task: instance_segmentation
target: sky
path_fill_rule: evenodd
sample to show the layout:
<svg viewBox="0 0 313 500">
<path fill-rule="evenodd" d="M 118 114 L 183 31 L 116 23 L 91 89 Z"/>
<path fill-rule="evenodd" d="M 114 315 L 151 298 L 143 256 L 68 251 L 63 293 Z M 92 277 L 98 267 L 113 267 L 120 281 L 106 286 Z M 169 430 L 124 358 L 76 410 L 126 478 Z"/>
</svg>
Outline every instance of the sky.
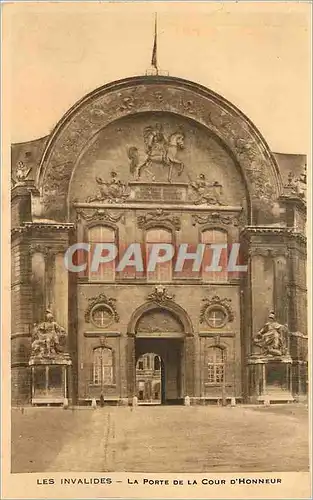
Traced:
<svg viewBox="0 0 313 500">
<path fill-rule="evenodd" d="M 259 129 L 274 152 L 308 153 L 310 149 L 311 89 L 310 44 L 310 5 L 301 3 L 221 3 L 114 3 L 54 3 L 26 4 L 18 3 L 4 6 L 4 45 L 9 66 L 11 119 L 11 142 L 23 142 L 47 135 L 70 107 L 85 94 L 106 83 L 129 76 L 142 75 L 150 66 L 154 26 L 154 11 L 158 18 L 158 63 L 160 68 L 175 76 L 198 82 L 228 99 L 249 117 Z"/>
</svg>

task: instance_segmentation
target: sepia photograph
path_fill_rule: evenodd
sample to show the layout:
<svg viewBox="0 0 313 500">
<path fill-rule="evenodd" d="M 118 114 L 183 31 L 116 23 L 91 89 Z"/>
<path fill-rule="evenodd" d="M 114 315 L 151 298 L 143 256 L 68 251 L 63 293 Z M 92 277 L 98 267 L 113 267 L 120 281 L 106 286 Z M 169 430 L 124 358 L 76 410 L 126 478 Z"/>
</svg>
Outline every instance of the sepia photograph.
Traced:
<svg viewBox="0 0 313 500">
<path fill-rule="evenodd" d="M 311 220 L 306 220 L 310 205 L 307 177 L 311 175 L 310 27 L 311 4 L 303 2 L 175 3 L 37 2 L 14 2 L 3 7 L 7 84 L 10 88 L 8 110 L 10 121 L 9 143 L 11 167 L 6 162 L 8 209 L 2 214 L 11 231 L 9 298 L 3 313 L 8 319 L 6 356 L 10 351 L 9 383 L 10 398 L 9 474 L 15 482 L 27 475 L 43 497 L 69 495 L 71 485 L 100 485 L 99 490 L 90 490 L 90 498 L 113 497 L 111 485 L 128 487 L 122 495 L 137 496 L 136 487 L 160 487 L 154 495 L 170 497 L 165 485 L 181 485 L 176 495 L 189 496 L 183 485 L 195 486 L 193 495 L 213 495 L 208 486 L 219 488 L 219 498 L 227 498 L 222 485 L 251 486 L 243 498 L 278 498 L 277 490 L 285 484 L 281 473 L 306 473 L 303 485 L 307 485 L 309 470 L 309 371 L 307 248 Z M 308 486 L 299 486 L 299 498 L 310 497 Z M 114 479 L 114 473 L 124 473 L 120 480 Z M 140 493 L 149 499 L 149 488 Z M 19 498 L 31 498 L 25 490 Z"/>
</svg>

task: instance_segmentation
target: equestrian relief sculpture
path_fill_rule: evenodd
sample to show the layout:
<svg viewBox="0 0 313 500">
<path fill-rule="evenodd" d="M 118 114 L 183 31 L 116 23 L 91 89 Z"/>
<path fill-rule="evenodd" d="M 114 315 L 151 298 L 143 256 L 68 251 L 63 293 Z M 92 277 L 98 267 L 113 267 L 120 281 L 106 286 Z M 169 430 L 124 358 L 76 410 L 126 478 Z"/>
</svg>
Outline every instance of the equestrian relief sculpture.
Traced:
<svg viewBox="0 0 313 500">
<path fill-rule="evenodd" d="M 172 133 L 167 139 L 164 133 L 162 124 L 156 123 L 154 127 L 149 126 L 144 129 L 143 135 L 145 147 L 145 156 L 141 162 L 138 147 L 133 146 L 128 149 L 128 156 L 130 160 L 130 173 L 134 176 L 135 180 L 139 180 L 144 170 L 151 175 L 153 182 L 156 178 L 155 172 L 151 170 L 155 165 L 166 167 L 168 168 L 168 181 L 171 183 L 174 169 L 176 169 L 178 175 L 180 176 L 184 169 L 184 163 L 177 157 L 178 151 L 184 149 L 184 141 L 185 137 L 184 132 L 180 129 Z"/>
</svg>

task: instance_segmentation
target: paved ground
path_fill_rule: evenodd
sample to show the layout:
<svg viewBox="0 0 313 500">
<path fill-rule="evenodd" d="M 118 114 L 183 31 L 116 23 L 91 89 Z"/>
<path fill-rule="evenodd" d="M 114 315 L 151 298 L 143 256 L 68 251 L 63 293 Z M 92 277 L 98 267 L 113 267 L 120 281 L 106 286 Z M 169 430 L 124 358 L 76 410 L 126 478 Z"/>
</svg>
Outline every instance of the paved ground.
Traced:
<svg viewBox="0 0 313 500">
<path fill-rule="evenodd" d="M 12 472 L 50 472 L 73 471 L 97 472 L 106 471 L 153 472 L 213 472 L 276 471 L 308 471 L 308 416 L 306 407 L 298 405 L 280 405 L 268 407 L 219 407 L 215 406 L 197 407 L 140 407 L 136 408 L 108 407 L 95 410 L 89 409 L 66 410 L 51 408 L 26 408 L 23 413 L 19 410 L 12 410 Z"/>
</svg>

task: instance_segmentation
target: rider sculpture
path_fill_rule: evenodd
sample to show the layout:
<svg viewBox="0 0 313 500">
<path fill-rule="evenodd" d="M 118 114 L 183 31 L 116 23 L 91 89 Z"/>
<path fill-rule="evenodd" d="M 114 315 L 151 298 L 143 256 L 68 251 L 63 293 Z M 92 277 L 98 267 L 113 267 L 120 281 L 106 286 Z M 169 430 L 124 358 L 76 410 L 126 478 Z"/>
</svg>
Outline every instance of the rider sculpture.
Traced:
<svg viewBox="0 0 313 500">
<path fill-rule="evenodd" d="M 164 134 L 162 125 L 158 123 L 153 127 L 149 126 L 144 129 L 144 134 L 145 151 L 146 155 L 142 162 L 140 162 L 138 149 L 133 146 L 128 149 L 128 156 L 130 160 L 130 171 L 137 180 L 141 177 L 142 171 L 146 171 L 152 175 L 152 179 L 155 180 L 155 174 L 149 169 L 155 164 L 162 165 L 168 167 L 168 181 L 171 182 L 174 168 L 177 168 L 178 175 L 181 175 L 184 169 L 184 165 L 182 161 L 177 158 L 178 151 L 184 149 L 184 141 L 185 137 L 182 130 L 178 130 L 170 135 L 167 140 Z"/>
</svg>

